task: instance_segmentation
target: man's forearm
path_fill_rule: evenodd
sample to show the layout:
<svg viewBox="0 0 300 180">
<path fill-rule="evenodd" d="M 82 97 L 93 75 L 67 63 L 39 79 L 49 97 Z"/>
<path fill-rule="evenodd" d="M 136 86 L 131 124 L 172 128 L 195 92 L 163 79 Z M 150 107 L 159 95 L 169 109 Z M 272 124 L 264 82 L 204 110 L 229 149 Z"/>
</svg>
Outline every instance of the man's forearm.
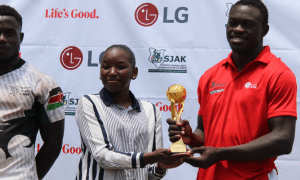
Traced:
<svg viewBox="0 0 300 180">
<path fill-rule="evenodd" d="M 58 145 L 53 146 L 51 143 L 45 143 L 37 154 L 35 160 L 36 158 L 36 165 L 38 177 L 39 179 L 43 179 L 44 177 L 50 169 L 59 155 L 61 150 L 61 144 L 60 146 Z"/>
<path fill-rule="evenodd" d="M 191 140 L 189 144 L 187 145 L 191 148 L 198 147 L 200 147 L 204 145 L 205 137 L 204 132 L 201 130 L 197 128 L 190 136 Z"/>
<path fill-rule="evenodd" d="M 219 148 L 220 152 L 220 160 L 246 161 L 261 160 L 279 156 L 284 154 L 288 154 L 291 152 L 293 143 L 289 140 L 282 138 L 278 138 L 278 136 L 275 132 L 271 132 L 252 141 L 248 143 L 241 145 L 229 147 Z"/>
<path fill-rule="evenodd" d="M 198 115 L 197 120 L 198 123 L 197 127 L 194 132 L 190 135 L 191 140 L 188 144 L 190 148 L 199 147 L 203 146 L 205 141 L 205 135 L 204 131 L 202 115 Z"/>
<path fill-rule="evenodd" d="M 295 128 L 296 118 L 289 116 L 279 116 L 277 117 L 273 117 L 268 120 L 270 131 L 269 133 L 254 140 L 248 143 L 236 146 L 229 147 L 225 148 L 220 148 L 220 160 L 260 160 L 280 156 L 278 155 L 289 154 L 292 150 L 295 134 Z"/>
</svg>

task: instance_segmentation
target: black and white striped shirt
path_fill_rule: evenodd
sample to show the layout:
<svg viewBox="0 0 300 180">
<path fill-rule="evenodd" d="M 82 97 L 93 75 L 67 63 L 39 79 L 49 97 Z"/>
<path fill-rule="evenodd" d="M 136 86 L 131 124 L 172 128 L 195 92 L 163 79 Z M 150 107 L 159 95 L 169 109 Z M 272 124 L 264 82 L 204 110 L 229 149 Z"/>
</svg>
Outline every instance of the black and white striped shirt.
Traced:
<svg viewBox="0 0 300 180">
<path fill-rule="evenodd" d="M 35 156 L 35 142 L 37 133 L 41 125 L 45 125 L 64 119 L 64 106 L 62 102 L 62 92 L 53 78 L 39 70 L 23 60 L 20 60 L 13 71 L 0 75 L 0 159 L 0 180 L 38 180 L 37 176 Z"/>
<path fill-rule="evenodd" d="M 161 117 L 160 113 L 153 104 L 145 101 L 137 100 L 131 92 L 130 93 L 133 100 L 132 104 L 126 109 L 118 105 L 109 94 L 107 90 L 103 88 L 98 95 L 84 95 L 79 101 L 75 118 L 80 131 L 82 142 L 82 153 L 76 178 L 78 180 L 130 180 L 160 179 L 167 173 L 159 174 L 155 172 L 155 164 L 145 166 L 142 155 L 146 152 L 151 152 L 159 148 L 163 147 L 161 123 Z"/>
</svg>

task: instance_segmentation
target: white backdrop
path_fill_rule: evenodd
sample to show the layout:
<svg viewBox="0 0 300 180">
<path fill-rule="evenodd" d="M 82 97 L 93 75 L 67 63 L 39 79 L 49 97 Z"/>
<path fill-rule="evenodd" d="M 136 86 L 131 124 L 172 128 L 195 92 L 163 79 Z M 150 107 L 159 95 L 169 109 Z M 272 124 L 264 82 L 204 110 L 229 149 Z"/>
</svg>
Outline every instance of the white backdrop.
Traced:
<svg viewBox="0 0 300 180">
<path fill-rule="evenodd" d="M 225 29 L 228 10 L 236 0 L 216 0 L 202 1 L 188 0 L 184 1 L 178 0 L 152 0 L 150 6 L 146 1 L 138 0 L 123 1 L 119 0 L 87 0 L 83 1 L 61 0 L 42 1 L 30 0 L 1 0 L 1 4 L 7 4 L 17 9 L 23 18 L 23 31 L 25 35 L 21 48 L 21 57 L 55 78 L 63 90 L 66 97 L 66 121 L 64 141 L 64 146 L 59 157 L 44 180 L 67 180 L 75 179 L 80 154 L 80 141 L 78 129 L 74 117 L 77 101 L 82 95 L 90 93 L 98 93 L 103 86 L 99 78 L 99 56 L 107 47 L 113 44 L 126 44 L 135 52 L 139 73 L 138 78 L 132 82 L 131 89 L 138 98 L 150 101 L 158 106 L 161 110 L 163 122 L 164 144 L 166 148 L 170 145 L 167 132 L 168 126 L 165 120 L 170 117 L 169 104 L 165 94 L 168 87 L 174 84 L 181 84 L 187 88 L 187 97 L 185 109 L 182 118 L 188 119 L 191 123 L 192 127 L 196 127 L 196 119 L 199 106 L 197 100 L 196 88 L 200 76 L 209 68 L 227 56 L 230 51 L 226 38 Z M 297 21 L 299 16 L 300 1 L 296 0 L 285 1 L 279 0 L 263 0 L 269 11 L 269 18 L 270 30 L 264 40 L 264 45 L 270 45 L 272 52 L 283 60 L 293 70 L 298 80 L 300 77 L 299 66 L 300 48 L 300 37 L 299 33 L 300 25 Z M 300 172 L 300 125 L 297 123 L 296 136 L 293 150 L 290 155 L 280 157 L 275 161 L 279 171 L 279 179 L 299 180 Z M 184 164 L 178 168 L 170 170 L 164 179 L 195 179 L 198 169 L 188 165 Z M 163 63 L 152 63 L 150 57 L 154 52 L 160 53 L 163 58 Z M 36 145 L 36 150 L 43 144 L 39 136 Z M 299 113 L 299 99 L 297 101 Z"/>
</svg>

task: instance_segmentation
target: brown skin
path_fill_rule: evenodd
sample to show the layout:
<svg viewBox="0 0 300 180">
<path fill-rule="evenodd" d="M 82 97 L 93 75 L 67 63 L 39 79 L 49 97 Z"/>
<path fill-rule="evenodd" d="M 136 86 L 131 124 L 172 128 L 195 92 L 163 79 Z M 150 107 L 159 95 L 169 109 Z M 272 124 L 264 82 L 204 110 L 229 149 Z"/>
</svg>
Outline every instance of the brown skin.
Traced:
<svg viewBox="0 0 300 180">
<path fill-rule="evenodd" d="M 198 116 L 198 125 L 195 131 L 191 134 L 191 128 L 187 120 L 184 120 L 177 124 L 172 119 L 168 119 L 170 141 L 175 142 L 181 137 L 186 144 L 194 148 L 192 149 L 191 154 L 200 153 L 202 157 L 186 157 L 182 158 L 183 161 L 188 163 L 195 167 L 207 168 L 219 161 L 223 160 L 242 161 L 248 161 L 261 160 L 279 156 L 284 154 L 288 154 L 291 152 L 295 135 L 295 130 L 296 118 L 289 116 L 279 116 L 268 119 L 269 133 L 245 144 L 229 147 L 223 147 L 217 148 L 204 146 L 205 139 L 202 116 Z M 263 49 L 263 38 L 267 33 L 269 29 L 269 25 L 263 26 L 262 23 L 262 17 L 258 9 L 254 7 L 238 5 L 233 8 L 230 12 L 227 28 L 227 38 L 232 50 L 232 57 L 237 69 L 241 72 L 248 63 L 254 60 Z"/>
<path fill-rule="evenodd" d="M 14 70 L 14 66 L 20 61 L 18 54 L 20 49 L 20 45 L 23 40 L 24 35 L 21 31 L 21 26 L 14 17 L 8 16 L 0 16 L 0 74 L 4 74 Z M 41 179 L 45 176 L 50 169 L 57 158 L 61 150 L 64 130 L 64 118 L 63 120 L 47 125 L 42 126 L 40 129 L 40 133 L 43 140 L 44 144 L 41 149 L 36 156 L 36 162 L 38 178 Z"/>
<path fill-rule="evenodd" d="M 209 167 L 215 163 L 222 160 L 243 161 L 250 161 L 261 160 L 279 156 L 281 155 L 288 154 L 292 151 L 293 141 L 294 143 L 296 118 L 289 116 L 279 116 L 268 119 L 268 125 L 270 129 L 269 133 L 254 140 L 246 144 L 229 147 L 225 147 L 219 148 L 203 146 L 201 147 L 193 148 L 191 154 L 200 153 L 202 157 L 183 158 L 184 162 L 188 163 L 195 167 L 205 168 Z"/>
<path fill-rule="evenodd" d="M 14 65 L 18 63 L 19 59 L 18 55 L 20 47 L 20 45 L 23 40 L 24 35 L 21 31 L 21 26 L 14 17 L 8 16 L 0 16 L 0 68 L 0 74 L 4 74 L 9 72 L 13 70 Z"/>
<path fill-rule="evenodd" d="M 152 164 L 158 162 L 158 166 L 160 167 L 156 167 L 156 172 L 163 173 L 165 170 L 166 169 L 174 168 L 179 166 L 184 162 L 180 159 L 186 157 L 190 157 L 190 154 L 188 153 L 182 153 L 170 154 L 171 150 L 169 149 L 160 148 L 153 152 L 150 152 L 144 153 L 144 163 L 147 164 Z"/>
<path fill-rule="evenodd" d="M 129 94 L 129 88 L 131 79 L 136 79 L 137 75 L 138 75 L 138 71 L 137 67 L 133 67 L 131 63 L 128 55 L 123 49 L 119 48 L 114 48 L 106 52 L 103 57 L 101 62 L 100 73 L 100 78 L 104 86 L 109 92 L 110 94 L 118 104 L 126 108 L 130 107 L 132 100 Z M 180 158 L 190 156 L 186 153 L 182 154 L 171 155 L 169 149 L 160 148 L 153 152 L 144 153 L 144 164 L 152 164 L 158 162 L 158 167 L 156 167 L 156 172 L 162 173 L 168 168 L 173 168 L 181 165 Z"/>
<path fill-rule="evenodd" d="M 169 130 L 168 128 L 169 133 L 170 141 L 174 143 L 175 142 L 182 138 L 184 144 L 189 145 L 190 148 L 196 147 L 200 147 L 204 145 L 205 135 L 204 136 L 203 123 L 202 116 L 198 116 L 198 125 L 194 132 L 192 132 L 192 128 L 190 127 L 189 122 L 188 120 L 183 120 L 178 123 L 174 120 L 170 118 L 166 120 L 169 125 Z"/>
<path fill-rule="evenodd" d="M 38 177 L 39 179 L 43 179 L 44 177 L 50 169 L 59 155 L 60 154 L 63 140 L 64 130 L 64 120 L 62 120 L 57 122 L 42 126 L 41 126 L 40 130 L 40 134 L 42 139 L 44 143 L 40 150 L 37 154 L 35 160 L 36 158 L 36 164 Z"/>
<path fill-rule="evenodd" d="M 245 65 L 254 60 L 263 49 L 263 37 L 268 33 L 269 29 L 268 25 L 263 26 L 262 21 L 262 16 L 260 12 L 257 8 L 248 6 L 236 5 L 230 12 L 227 27 L 226 29 L 227 39 L 232 50 L 232 58 L 238 70 L 241 71 L 245 66 Z"/>
<path fill-rule="evenodd" d="M 100 73 L 100 78 L 104 86 L 109 92 L 110 94 L 115 100 L 118 104 L 126 108 L 127 108 L 131 105 L 132 101 L 129 95 L 129 88 L 131 80 L 136 78 L 138 74 L 138 68 L 134 66 L 133 68 L 128 56 L 125 51 L 119 48 L 113 48 L 104 54 L 101 62 Z"/>
</svg>

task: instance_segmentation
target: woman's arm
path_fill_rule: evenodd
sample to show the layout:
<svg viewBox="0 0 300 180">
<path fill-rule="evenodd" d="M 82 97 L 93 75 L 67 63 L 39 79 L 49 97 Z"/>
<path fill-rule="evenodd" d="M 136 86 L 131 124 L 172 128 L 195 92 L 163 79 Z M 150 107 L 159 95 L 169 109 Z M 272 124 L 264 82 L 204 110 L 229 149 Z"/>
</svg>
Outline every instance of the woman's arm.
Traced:
<svg viewBox="0 0 300 180">
<path fill-rule="evenodd" d="M 118 152 L 114 150 L 112 145 L 109 141 L 107 132 L 102 121 L 101 122 L 101 117 L 98 116 L 100 120 L 100 123 L 96 116 L 93 103 L 88 99 L 87 99 L 88 95 L 87 97 L 83 97 L 79 100 L 76 114 L 75 118 L 77 123 L 84 146 L 94 159 L 99 163 L 102 168 L 107 169 L 119 169 L 140 168 L 146 166 L 143 162 L 143 153 L 139 153 L 131 152 L 127 153 L 123 152 Z"/>
</svg>

